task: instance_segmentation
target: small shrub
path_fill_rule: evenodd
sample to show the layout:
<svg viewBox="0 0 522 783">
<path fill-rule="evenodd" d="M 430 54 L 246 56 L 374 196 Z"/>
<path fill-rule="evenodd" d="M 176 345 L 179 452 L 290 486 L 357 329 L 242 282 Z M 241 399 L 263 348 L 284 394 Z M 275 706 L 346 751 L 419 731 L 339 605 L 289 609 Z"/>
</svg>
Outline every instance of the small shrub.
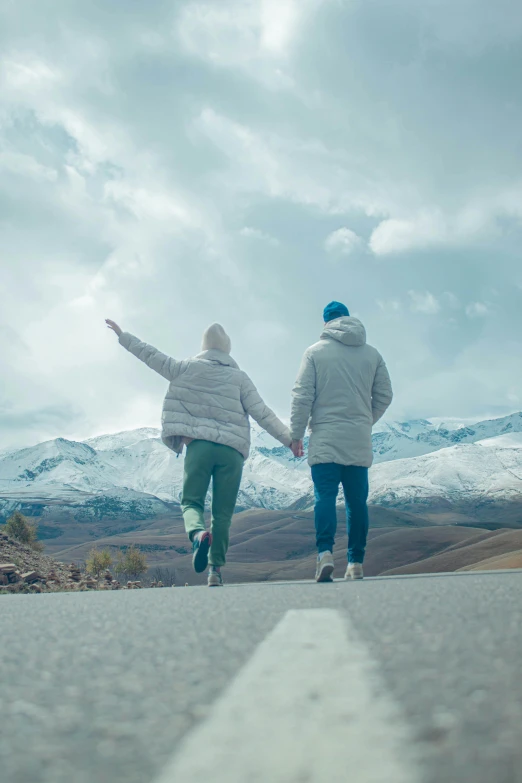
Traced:
<svg viewBox="0 0 522 783">
<path fill-rule="evenodd" d="M 98 578 L 102 572 L 106 571 L 111 566 L 113 562 L 111 554 L 108 549 L 99 550 L 95 547 L 90 550 L 87 558 L 85 566 L 87 573 L 88 573 Z"/>
<path fill-rule="evenodd" d="M 148 570 L 146 555 L 140 551 L 137 546 L 133 544 L 124 551 L 120 550 L 115 568 L 116 573 L 122 577 L 124 576 L 132 579 L 136 579 Z"/>
<path fill-rule="evenodd" d="M 37 525 L 29 521 L 21 512 L 17 511 L 7 520 L 6 527 L 6 532 L 10 537 L 15 539 L 20 542 L 29 546 L 36 551 L 43 551 L 43 544 L 37 538 Z"/>
</svg>

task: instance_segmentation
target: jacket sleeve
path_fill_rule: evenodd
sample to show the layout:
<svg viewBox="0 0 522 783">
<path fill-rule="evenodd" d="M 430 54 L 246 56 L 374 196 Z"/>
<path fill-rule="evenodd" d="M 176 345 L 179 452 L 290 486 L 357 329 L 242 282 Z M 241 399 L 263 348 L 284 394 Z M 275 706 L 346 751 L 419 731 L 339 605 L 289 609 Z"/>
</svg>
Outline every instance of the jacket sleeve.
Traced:
<svg viewBox="0 0 522 783">
<path fill-rule="evenodd" d="M 120 336 L 119 343 L 131 353 L 165 378 L 170 381 L 177 377 L 180 371 L 181 363 L 161 352 L 149 344 L 142 342 L 135 336 L 127 332 L 123 332 Z"/>
<path fill-rule="evenodd" d="M 316 396 L 316 373 L 315 364 L 311 355 L 307 351 L 303 357 L 297 378 L 293 388 L 292 395 L 291 420 L 290 429 L 293 440 L 299 440 L 303 439 L 312 411 L 312 409 Z"/>
<path fill-rule="evenodd" d="M 372 403 L 373 423 L 375 424 L 384 414 L 392 402 L 393 396 L 391 381 L 388 370 L 384 361 L 381 356 L 375 375 L 372 390 Z"/>
<path fill-rule="evenodd" d="M 246 374 L 241 389 L 241 400 L 244 410 L 248 414 L 265 430 L 284 445 L 289 446 L 291 442 L 290 432 L 288 428 L 264 402 L 250 378 Z"/>
</svg>

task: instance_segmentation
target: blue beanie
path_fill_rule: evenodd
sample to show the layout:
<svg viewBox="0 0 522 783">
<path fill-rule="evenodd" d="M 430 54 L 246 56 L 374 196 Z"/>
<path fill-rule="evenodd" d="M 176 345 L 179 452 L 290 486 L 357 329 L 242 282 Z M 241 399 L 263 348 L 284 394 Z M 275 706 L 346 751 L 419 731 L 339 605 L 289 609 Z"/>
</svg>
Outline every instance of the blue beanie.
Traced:
<svg viewBox="0 0 522 783">
<path fill-rule="evenodd" d="M 327 323 L 337 318 L 349 316 L 350 315 L 347 307 L 343 304 L 337 301 L 331 301 L 325 308 L 323 312 L 323 319 L 325 323 Z"/>
</svg>

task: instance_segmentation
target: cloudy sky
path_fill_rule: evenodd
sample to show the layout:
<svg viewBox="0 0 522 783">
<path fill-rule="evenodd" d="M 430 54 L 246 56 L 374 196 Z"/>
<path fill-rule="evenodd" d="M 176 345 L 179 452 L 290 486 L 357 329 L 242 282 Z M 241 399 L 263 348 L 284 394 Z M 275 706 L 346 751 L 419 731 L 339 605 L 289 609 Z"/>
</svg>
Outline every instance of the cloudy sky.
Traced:
<svg viewBox="0 0 522 783">
<path fill-rule="evenodd" d="M 112 1 L 4 0 L 0 13 L 0 449 L 61 435 L 74 438 L 158 423 L 165 382 L 120 348 L 103 324 L 105 316 L 177 358 L 197 353 L 203 327 L 219 319 L 231 334 L 234 356 L 279 415 L 288 416 L 290 391 L 303 349 L 319 336 L 323 304 L 338 298 L 366 323 L 369 341 L 383 352 L 397 392 L 390 418 L 498 415 L 522 408 L 522 90 L 522 17 L 517 0 L 304 0 Z"/>
</svg>

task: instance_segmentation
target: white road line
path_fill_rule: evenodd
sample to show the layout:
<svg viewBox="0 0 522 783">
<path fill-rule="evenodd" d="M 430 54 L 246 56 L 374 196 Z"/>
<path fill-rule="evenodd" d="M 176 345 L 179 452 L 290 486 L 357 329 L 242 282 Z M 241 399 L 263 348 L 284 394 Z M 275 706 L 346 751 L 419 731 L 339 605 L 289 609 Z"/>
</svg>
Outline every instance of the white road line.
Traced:
<svg viewBox="0 0 522 783">
<path fill-rule="evenodd" d="M 227 690 L 209 710 L 209 716 L 188 736 L 156 783 L 324 783 L 416 783 L 421 779 L 414 757 L 409 732 L 396 706 L 382 685 L 367 651 L 343 616 L 335 610 L 289 611 L 261 644 Z"/>
</svg>

